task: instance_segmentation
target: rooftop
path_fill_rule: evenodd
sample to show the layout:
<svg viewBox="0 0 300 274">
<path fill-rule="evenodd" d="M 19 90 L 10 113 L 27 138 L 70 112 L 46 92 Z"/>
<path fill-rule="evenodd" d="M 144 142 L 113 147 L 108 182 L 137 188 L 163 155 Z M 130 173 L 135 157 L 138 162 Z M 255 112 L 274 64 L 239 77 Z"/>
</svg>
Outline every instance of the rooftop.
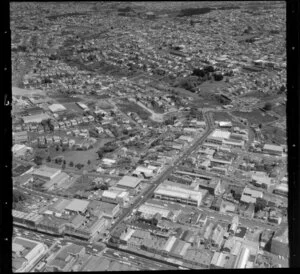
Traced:
<svg viewBox="0 0 300 274">
<path fill-rule="evenodd" d="M 122 186 L 130 188 L 135 188 L 141 181 L 141 179 L 136 177 L 125 175 L 117 184 L 118 186 Z"/>
<path fill-rule="evenodd" d="M 209 137 L 216 138 L 224 139 L 228 139 L 230 137 L 230 133 L 229 131 L 225 131 L 217 129 L 215 130 L 211 133 Z"/>
<path fill-rule="evenodd" d="M 89 201 L 86 200 L 74 199 L 66 206 L 65 210 L 67 210 L 79 212 L 84 212 L 87 208 L 89 204 Z"/>
</svg>

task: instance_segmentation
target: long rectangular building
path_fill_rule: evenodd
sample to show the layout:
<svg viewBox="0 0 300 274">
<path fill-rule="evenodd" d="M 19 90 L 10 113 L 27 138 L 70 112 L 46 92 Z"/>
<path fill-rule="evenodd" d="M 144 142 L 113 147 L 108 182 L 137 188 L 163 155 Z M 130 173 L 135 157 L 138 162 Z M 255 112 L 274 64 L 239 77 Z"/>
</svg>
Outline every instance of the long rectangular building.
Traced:
<svg viewBox="0 0 300 274">
<path fill-rule="evenodd" d="M 158 186 L 154 192 L 154 197 L 158 199 L 169 200 L 174 201 L 185 204 L 196 206 L 200 206 L 201 203 L 204 195 L 207 191 L 200 190 L 198 191 L 191 189 L 186 188 L 167 183 L 162 183 L 162 184 Z"/>
</svg>

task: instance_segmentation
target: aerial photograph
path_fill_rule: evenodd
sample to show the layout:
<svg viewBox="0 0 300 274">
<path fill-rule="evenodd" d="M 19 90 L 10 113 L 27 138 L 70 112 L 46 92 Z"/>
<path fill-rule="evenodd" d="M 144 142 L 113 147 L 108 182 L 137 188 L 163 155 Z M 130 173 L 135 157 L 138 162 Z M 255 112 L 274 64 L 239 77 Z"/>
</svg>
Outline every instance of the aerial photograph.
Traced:
<svg viewBox="0 0 300 274">
<path fill-rule="evenodd" d="M 163 1 L 151 2 L 107 1 L 71 2 L 10 2 L 10 11 L 12 90 L 12 221 L 12 272 L 58 272 L 183 270 L 206 269 L 289 268 L 287 139 L 286 116 L 287 91 L 286 44 L 286 1 Z"/>
</svg>

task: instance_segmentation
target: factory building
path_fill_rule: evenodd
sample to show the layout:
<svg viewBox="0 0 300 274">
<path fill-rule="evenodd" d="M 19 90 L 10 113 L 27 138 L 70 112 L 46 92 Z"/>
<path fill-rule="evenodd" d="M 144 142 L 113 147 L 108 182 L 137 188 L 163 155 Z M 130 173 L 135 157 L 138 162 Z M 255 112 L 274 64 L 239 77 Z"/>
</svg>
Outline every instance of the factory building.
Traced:
<svg viewBox="0 0 300 274">
<path fill-rule="evenodd" d="M 181 185 L 177 184 L 178 185 L 177 187 L 175 183 L 170 184 L 169 182 L 165 182 L 158 186 L 154 192 L 154 197 L 158 199 L 167 200 L 173 201 L 198 207 L 201 203 L 204 196 L 207 192 L 207 190 L 201 190 L 197 191 L 192 189 L 185 188 Z"/>
<path fill-rule="evenodd" d="M 282 156 L 283 154 L 283 148 L 284 147 L 275 145 L 269 144 L 265 144 L 263 148 L 263 152 L 268 154 L 278 156 Z"/>
<path fill-rule="evenodd" d="M 36 178 L 38 178 L 44 181 L 48 181 L 53 179 L 56 176 L 61 173 L 61 169 L 51 168 L 46 166 L 42 166 L 37 169 L 35 169 L 32 173 L 32 175 Z"/>
<path fill-rule="evenodd" d="M 12 244 L 12 271 L 15 272 L 28 272 L 32 269 L 35 264 L 47 250 L 47 247 L 41 243 L 36 241 L 31 240 L 21 237 L 17 237 L 13 239 Z"/>
</svg>

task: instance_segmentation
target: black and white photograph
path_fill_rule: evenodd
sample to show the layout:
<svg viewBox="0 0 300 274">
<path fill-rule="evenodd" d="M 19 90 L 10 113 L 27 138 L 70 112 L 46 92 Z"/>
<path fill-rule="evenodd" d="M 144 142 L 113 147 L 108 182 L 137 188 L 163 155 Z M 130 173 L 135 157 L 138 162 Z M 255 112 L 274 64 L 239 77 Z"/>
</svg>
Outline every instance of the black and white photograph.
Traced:
<svg viewBox="0 0 300 274">
<path fill-rule="evenodd" d="M 12 272 L 77 272 L 230 269 L 290 268 L 288 143 L 287 132 L 287 2 L 283 1 L 124 1 L 13 2 L 9 3 L 11 55 L 12 189 L 12 237 L 11 242 Z"/>
</svg>

